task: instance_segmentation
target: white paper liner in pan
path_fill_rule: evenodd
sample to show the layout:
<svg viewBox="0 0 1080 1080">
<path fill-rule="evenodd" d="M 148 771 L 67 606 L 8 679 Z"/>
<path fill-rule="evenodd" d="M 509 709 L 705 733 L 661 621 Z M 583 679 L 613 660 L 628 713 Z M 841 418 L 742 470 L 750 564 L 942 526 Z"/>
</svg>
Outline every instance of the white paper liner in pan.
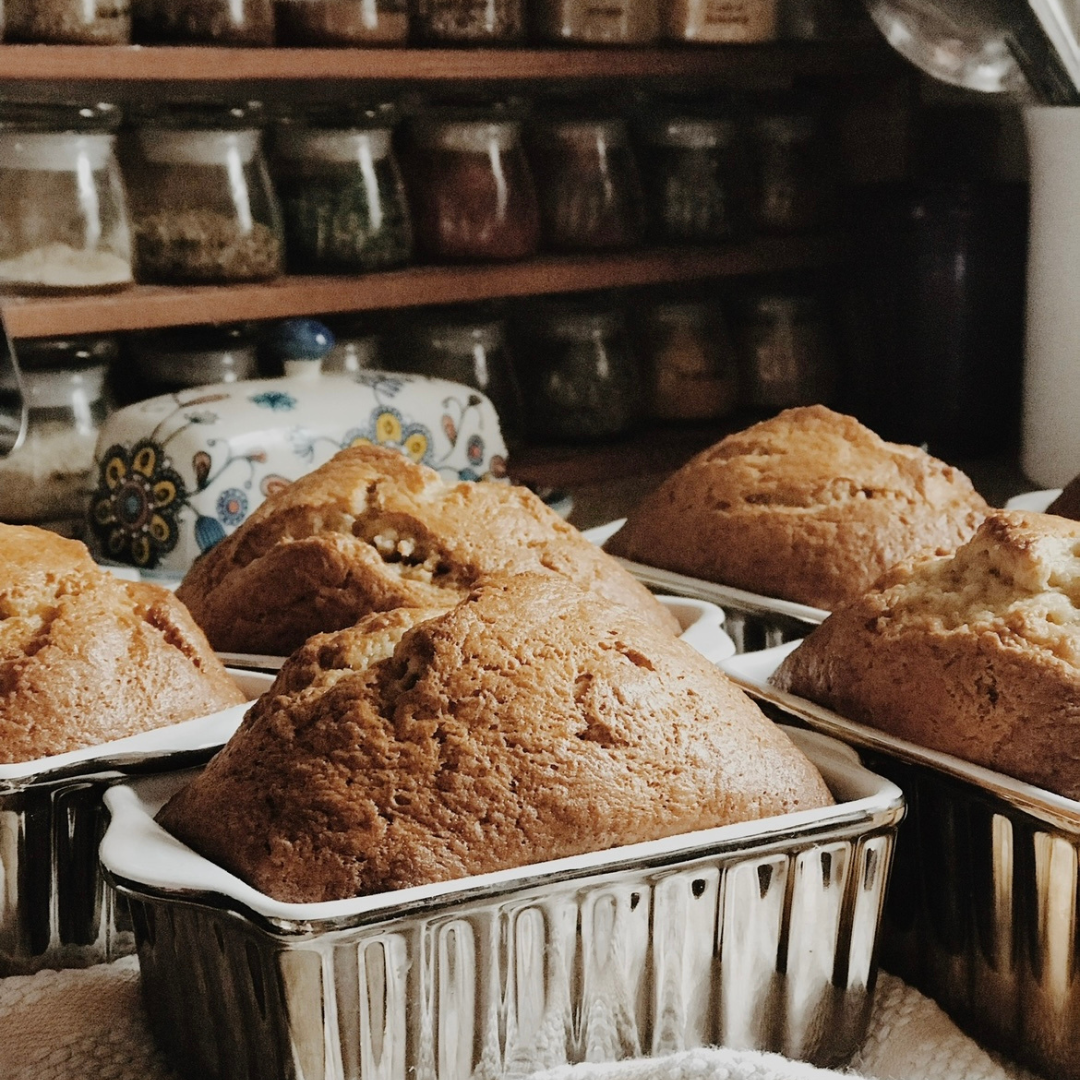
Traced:
<svg viewBox="0 0 1080 1080">
<path fill-rule="evenodd" d="M 1080 834 L 1080 803 L 1036 786 L 943 752 L 926 748 L 860 723 L 846 719 L 833 711 L 806 699 L 774 687 L 769 680 L 784 659 L 800 642 L 792 641 L 761 651 L 736 655 L 722 662 L 720 666 L 733 680 L 752 693 L 813 724 L 815 728 L 842 740 L 850 745 L 880 751 L 906 762 L 927 766 L 942 774 L 965 781 L 1002 799 L 1008 803 L 1065 831 Z"/>
<path fill-rule="evenodd" d="M 229 673 L 247 697 L 248 701 L 208 715 L 156 728 L 123 738 L 65 753 L 12 764 L 0 764 L 0 791 L 65 775 L 91 774 L 100 769 L 114 769 L 133 765 L 145 760 L 163 758 L 174 753 L 188 753 L 223 745 L 239 725 L 251 702 L 270 686 L 273 676 L 257 671 L 229 669 Z"/>
<path fill-rule="evenodd" d="M 1036 512 L 1046 512 L 1049 507 L 1060 494 L 1062 489 L 1045 489 L 1022 493 L 1009 499 L 1005 505 L 1005 509 L 1012 510 L 1024 510 Z"/>
<path fill-rule="evenodd" d="M 305 923 L 356 917 L 421 904 L 440 898 L 501 891 L 544 879 L 568 879 L 578 874 L 648 864 L 701 849 L 734 848 L 757 845 L 773 838 L 792 837 L 809 828 L 893 813 L 902 800 L 898 787 L 862 766 L 856 753 L 839 741 L 813 732 L 785 729 L 819 769 L 837 798 L 837 805 L 770 817 L 476 876 L 378 894 L 320 903 L 284 903 L 265 895 L 180 842 L 157 824 L 153 817 L 173 793 L 191 778 L 183 772 L 135 779 L 111 787 L 104 798 L 112 817 L 100 850 L 101 862 L 114 877 L 163 891 L 202 891 L 224 896 L 269 919 Z"/>
</svg>

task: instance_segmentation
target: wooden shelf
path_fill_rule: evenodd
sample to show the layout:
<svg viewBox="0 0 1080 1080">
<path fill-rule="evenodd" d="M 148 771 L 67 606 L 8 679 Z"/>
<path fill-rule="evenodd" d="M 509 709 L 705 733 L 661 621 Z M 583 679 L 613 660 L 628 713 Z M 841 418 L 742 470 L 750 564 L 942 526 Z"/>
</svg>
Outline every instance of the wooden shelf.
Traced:
<svg viewBox="0 0 1080 1080">
<path fill-rule="evenodd" d="M 137 286 L 121 292 L 76 296 L 0 297 L 0 318 L 11 339 L 91 333 L 119 332 L 174 326 L 245 321 L 477 301 L 496 296 L 513 297 L 703 280 L 710 278 L 829 267 L 842 261 L 847 245 L 837 236 L 765 237 L 716 248 L 665 248 L 610 255 L 576 256 L 542 256 L 525 262 L 496 265 L 420 267 L 356 277 L 291 276 L 264 283 L 189 287 Z"/>
<path fill-rule="evenodd" d="M 39 84 L 58 81 L 215 83 L 245 81 L 373 80 L 423 82 L 446 80 L 526 80 L 684 78 L 701 79 L 758 74 L 780 76 L 874 73 L 897 59 L 882 43 L 873 41 L 844 43 L 772 43 L 760 45 L 678 46 L 647 48 L 393 49 L 250 49 L 195 47 L 0 45 L 0 82 L 28 82 Z"/>
</svg>

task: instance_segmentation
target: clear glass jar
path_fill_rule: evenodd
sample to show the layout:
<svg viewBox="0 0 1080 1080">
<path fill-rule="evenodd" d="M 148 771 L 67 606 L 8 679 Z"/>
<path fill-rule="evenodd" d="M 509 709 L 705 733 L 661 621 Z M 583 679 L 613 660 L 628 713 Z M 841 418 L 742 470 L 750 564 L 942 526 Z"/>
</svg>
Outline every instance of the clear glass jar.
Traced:
<svg viewBox="0 0 1080 1080">
<path fill-rule="evenodd" d="M 501 318 L 478 315 L 428 313 L 407 337 L 408 347 L 399 354 L 405 357 L 404 369 L 418 374 L 447 379 L 475 388 L 487 396 L 495 407 L 503 435 L 511 445 L 520 444 L 524 430 L 522 397 L 508 343 L 505 322 Z"/>
<path fill-rule="evenodd" d="M 275 32 L 273 0 L 132 0 L 133 35 L 136 42 L 177 44 L 194 43 L 227 46 L 269 46 L 274 44 Z"/>
<path fill-rule="evenodd" d="M 419 43 L 431 45 L 503 45 L 523 42 L 525 34 L 525 0 L 416 0 L 413 11 L 412 30 Z"/>
<path fill-rule="evenodd" d="M 270 157 L 271 170 L 282 209 L 286 241 L 286 261 L 291 272 L 351 273 L 399 267 L 409 263 L 412 253 L 412 228 L 402 179 L 392 144 L 392 129 L 389 114 L 373 111 L 349 119 L 342 117 L 285 124 L 276 129 Z"/>
<path fill-rule="evenodd" d="M 655 42 L 660 38 L 661 24 L 659 0 L 537 0 L 535 11 L 536 31 L 542 39 L 555 43 L 571 43 L 593 45 L 643 45 Z"/>
<path fill-rule="evenodd" d="M 757 230 L 772 233 L 792 233 L 809 231 L 826 223 L 832 213 L 834 197 L 834 181 L 822 124 L 813 112 L 776 112 L 753 116 L 751 123 L 751 215 Z"/>
<path fill-rule="evenodd" d="M 667 38 L 678 42 L 721 43 L 756 43 L 774 40 L 778 33 L 778 0 L 673 0 L 666 8 L 664 32 Z"/>
<path fill-rule="evenodd" d="M 527 321 L 522 338 L 524 361 L 518 368 L 524 398 L 527 403 L 527 430 L 530 440 L 541 443 L 596 441 L 626 433 L 644 414 L 644 399 L 640 363 L 631 346 L 625 313 L 619 304 L 590 299 L 539 306 Z"/>
<path fill-rule="evenodd" d="M 82 538 L 85 532 L 86 513 L 93 482 L 94 456 L 98 432 L 112 407 L 107 388 L 108 370 L 117 357 L 117 343 L 110 337 L 78 339 L 31 339 L 18 342 L 17 355 L 27 407 L 27 428 L 24 441 L 16 451 L 0 460 L 0 520 L 10 524 L 35 524 L 70 537 Z"/>
<path fill-rule="evenodd" d="M 125 188 L 114 149 L 119 112 L 111 105 L 29 106 L 9 105 L 0 109 L 0 290 L 7 292 L 63 292 L 116 289 L 133 282 L 129 214 Z"/>
<path fill-rule="evenodd" d="M 745 152 L 736 123 L 733 118 L 678 116 L 656 121 L 646 126 L 643 139 L 642 170 L 648 196 L 649 217 L 658 240 L 665 242 L 712 243 L 726 240 L 746 232 L 748 208 L 748 178 Z"/>
<path fill-rule="evenodd" d="M 539 123 L 534 130 L 532 162 L 537 183 L 545 243 L 559 250 L 623 249 L 641 243 L 645 235 L 644 201 L 637 164 L 629 140 L 626 122 L 618 118 L 597 119 L 552 119 Z"/>
<path fill-rule="evenodd" d="M 136 400 L 189 388 L 256 378 L 259 373 L 257 336 L 253 324 L 239 324 L 182 328 L 133 334 L 128 342 L 137 392 Z"/>
<path fill-rule="evenodd" d="M 130 0 L 4 0 L 4 39 L 9 42 L 64 44 L 128 44 L 131 39 L 131 13 Z"/>
<path fill-rule="evenodd" d="M 362 316 L 358 319 L 339 319 L 329 318 L 325 321 L 334 336 L 334 344 L 322 360 L 322 372 L 327 373 L 336 373 L 352 375 L 362 371 L 384 369 L 383 354 L 384 332 L 367 318 Z"/>
<path fill-rule="evenodd" d="M 799 293 L 770 293 L 756 296 L 747 303 L 741 331 L 742 350 L 749 404 L 773 409 L 832 402 L 837 376 L 837 364 L 832 336 L 820 303 L 814 295 Z"/>
<path fill-rule="evenodd" d="M 658 419 L 711 420 L 729 415 L 739 404 L 738 356 L 724 315 L 717 303 L 703 300 L 664 301 L 654 305 L 647 313 L 645 338 L 647 345 L 648 402 L 651 414 Z"/>
<path fill-rule="evenodd" d="M 520 119 L 442 119 L 432 115 L 414 124 L 403 161 L 417 248 L 433 260 L 491 261 L 519 259 L 535 254 L 540 240 L 539 209 L 534 181 L 522 143 Z"/>
<path fill-rule="evenodd" d="M 278 43 L 284 46 L 392 46 L 406 44 L 410 31 L 410 22 L 406 0 L 275 0 Z"/>
<path fill-rule="evenodd" d="M 261 149 L 260 108 L 252 106 L 202 111 L 174 106 L 140 122 L 124 163 L 133 220 L 136 280 L 143 283 L 220 283 L 267 280 L 284 271 L 284 236 L 281 214 Z"/>
</svg>

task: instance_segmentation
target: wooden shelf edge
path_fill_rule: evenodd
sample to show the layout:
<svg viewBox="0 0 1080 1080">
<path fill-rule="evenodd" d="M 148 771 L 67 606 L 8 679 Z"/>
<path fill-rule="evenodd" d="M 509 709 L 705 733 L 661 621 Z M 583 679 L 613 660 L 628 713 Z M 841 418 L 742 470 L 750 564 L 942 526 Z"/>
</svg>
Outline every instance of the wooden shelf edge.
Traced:
<svg viewBox="0 0 1080 1080">
<path fill-rule="evenodd" d="M 778 271 L 821 268 L 839 263 L 847 247 L 840 236 L 761 237 L 716 249 L 663 248 L 605 256 L 542 256 L 525 262 L 500 265 L 418 267 L 357 277 L 286 277 L 265 283 L 183 287 L 137 286 L 121 292 L 80 296 L 0 297 L 0 318 L 11 339 L 130 331 L 175 326 L 233 322 L 479 301 L 494 296 L 516 297 L 691 281 Z"/>
<path fill-rule="evenodd" d="M 523 80 L 572 78 L 711 77 L 751 73 L 820 74 L 877 70 L 893 56 L 882 42 L 863 42 L 777 43 L 737 45 L 585 48 L 453 49 L 380 48 L 374 49 L 215 48 L 211 47 L 0 45 L 0 81 L 17 81 L 199 82 L 342 80 L 437 80 L 466 79 Z"/>
</svg>

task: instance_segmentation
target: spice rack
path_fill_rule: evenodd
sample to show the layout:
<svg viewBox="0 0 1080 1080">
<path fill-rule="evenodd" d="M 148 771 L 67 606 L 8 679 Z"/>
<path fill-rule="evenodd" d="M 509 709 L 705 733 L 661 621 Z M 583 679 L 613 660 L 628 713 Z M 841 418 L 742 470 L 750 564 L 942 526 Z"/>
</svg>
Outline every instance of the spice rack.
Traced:
<svg viewBox="0 0 1080 1080">
<path fill-rule="evenodd" d="M 577 82 L 583 85 L 625 82 L 706 87 L 775 86 L 801 79 L 885 82 L 904 77 L 902 66 L 882 42 L 856 42 L 630 48 L 341 49 L 0 45 L 0 95 L 46 98 L 82 94 L 107 96 L 121 104 L 149 93 L 211 94 L 243 82 L 245 94 L 268 97 L 297 94 L 317 83 L 343 88 L 360 82 L 387 90 L 482 83 L 515 86 Z M 470 266 L 420 266 L 353 277 L 290 276 L 254 285 L 183 287 L 137 286 L 117 293 L 0 298 L 0 320 L 9 339 L 115 332 L 174 326 L 348 312 L 619 287 L 649 285 L 834 266 L 843 260 L 846 246 L 838 236 L 757 237 L 714 248 L 655 248 L 611 255 L 538 257 L 520 263 Z M 640 467 L 639 457 L 623 448 L 613 457 L 608 449 L 529 453 L 530 468 L 552 483 L 605 469 L 628 471 Z M 682 438 L 678 433 L 662 442 L 677 463 L 711 433 Z"/>
</svg>

